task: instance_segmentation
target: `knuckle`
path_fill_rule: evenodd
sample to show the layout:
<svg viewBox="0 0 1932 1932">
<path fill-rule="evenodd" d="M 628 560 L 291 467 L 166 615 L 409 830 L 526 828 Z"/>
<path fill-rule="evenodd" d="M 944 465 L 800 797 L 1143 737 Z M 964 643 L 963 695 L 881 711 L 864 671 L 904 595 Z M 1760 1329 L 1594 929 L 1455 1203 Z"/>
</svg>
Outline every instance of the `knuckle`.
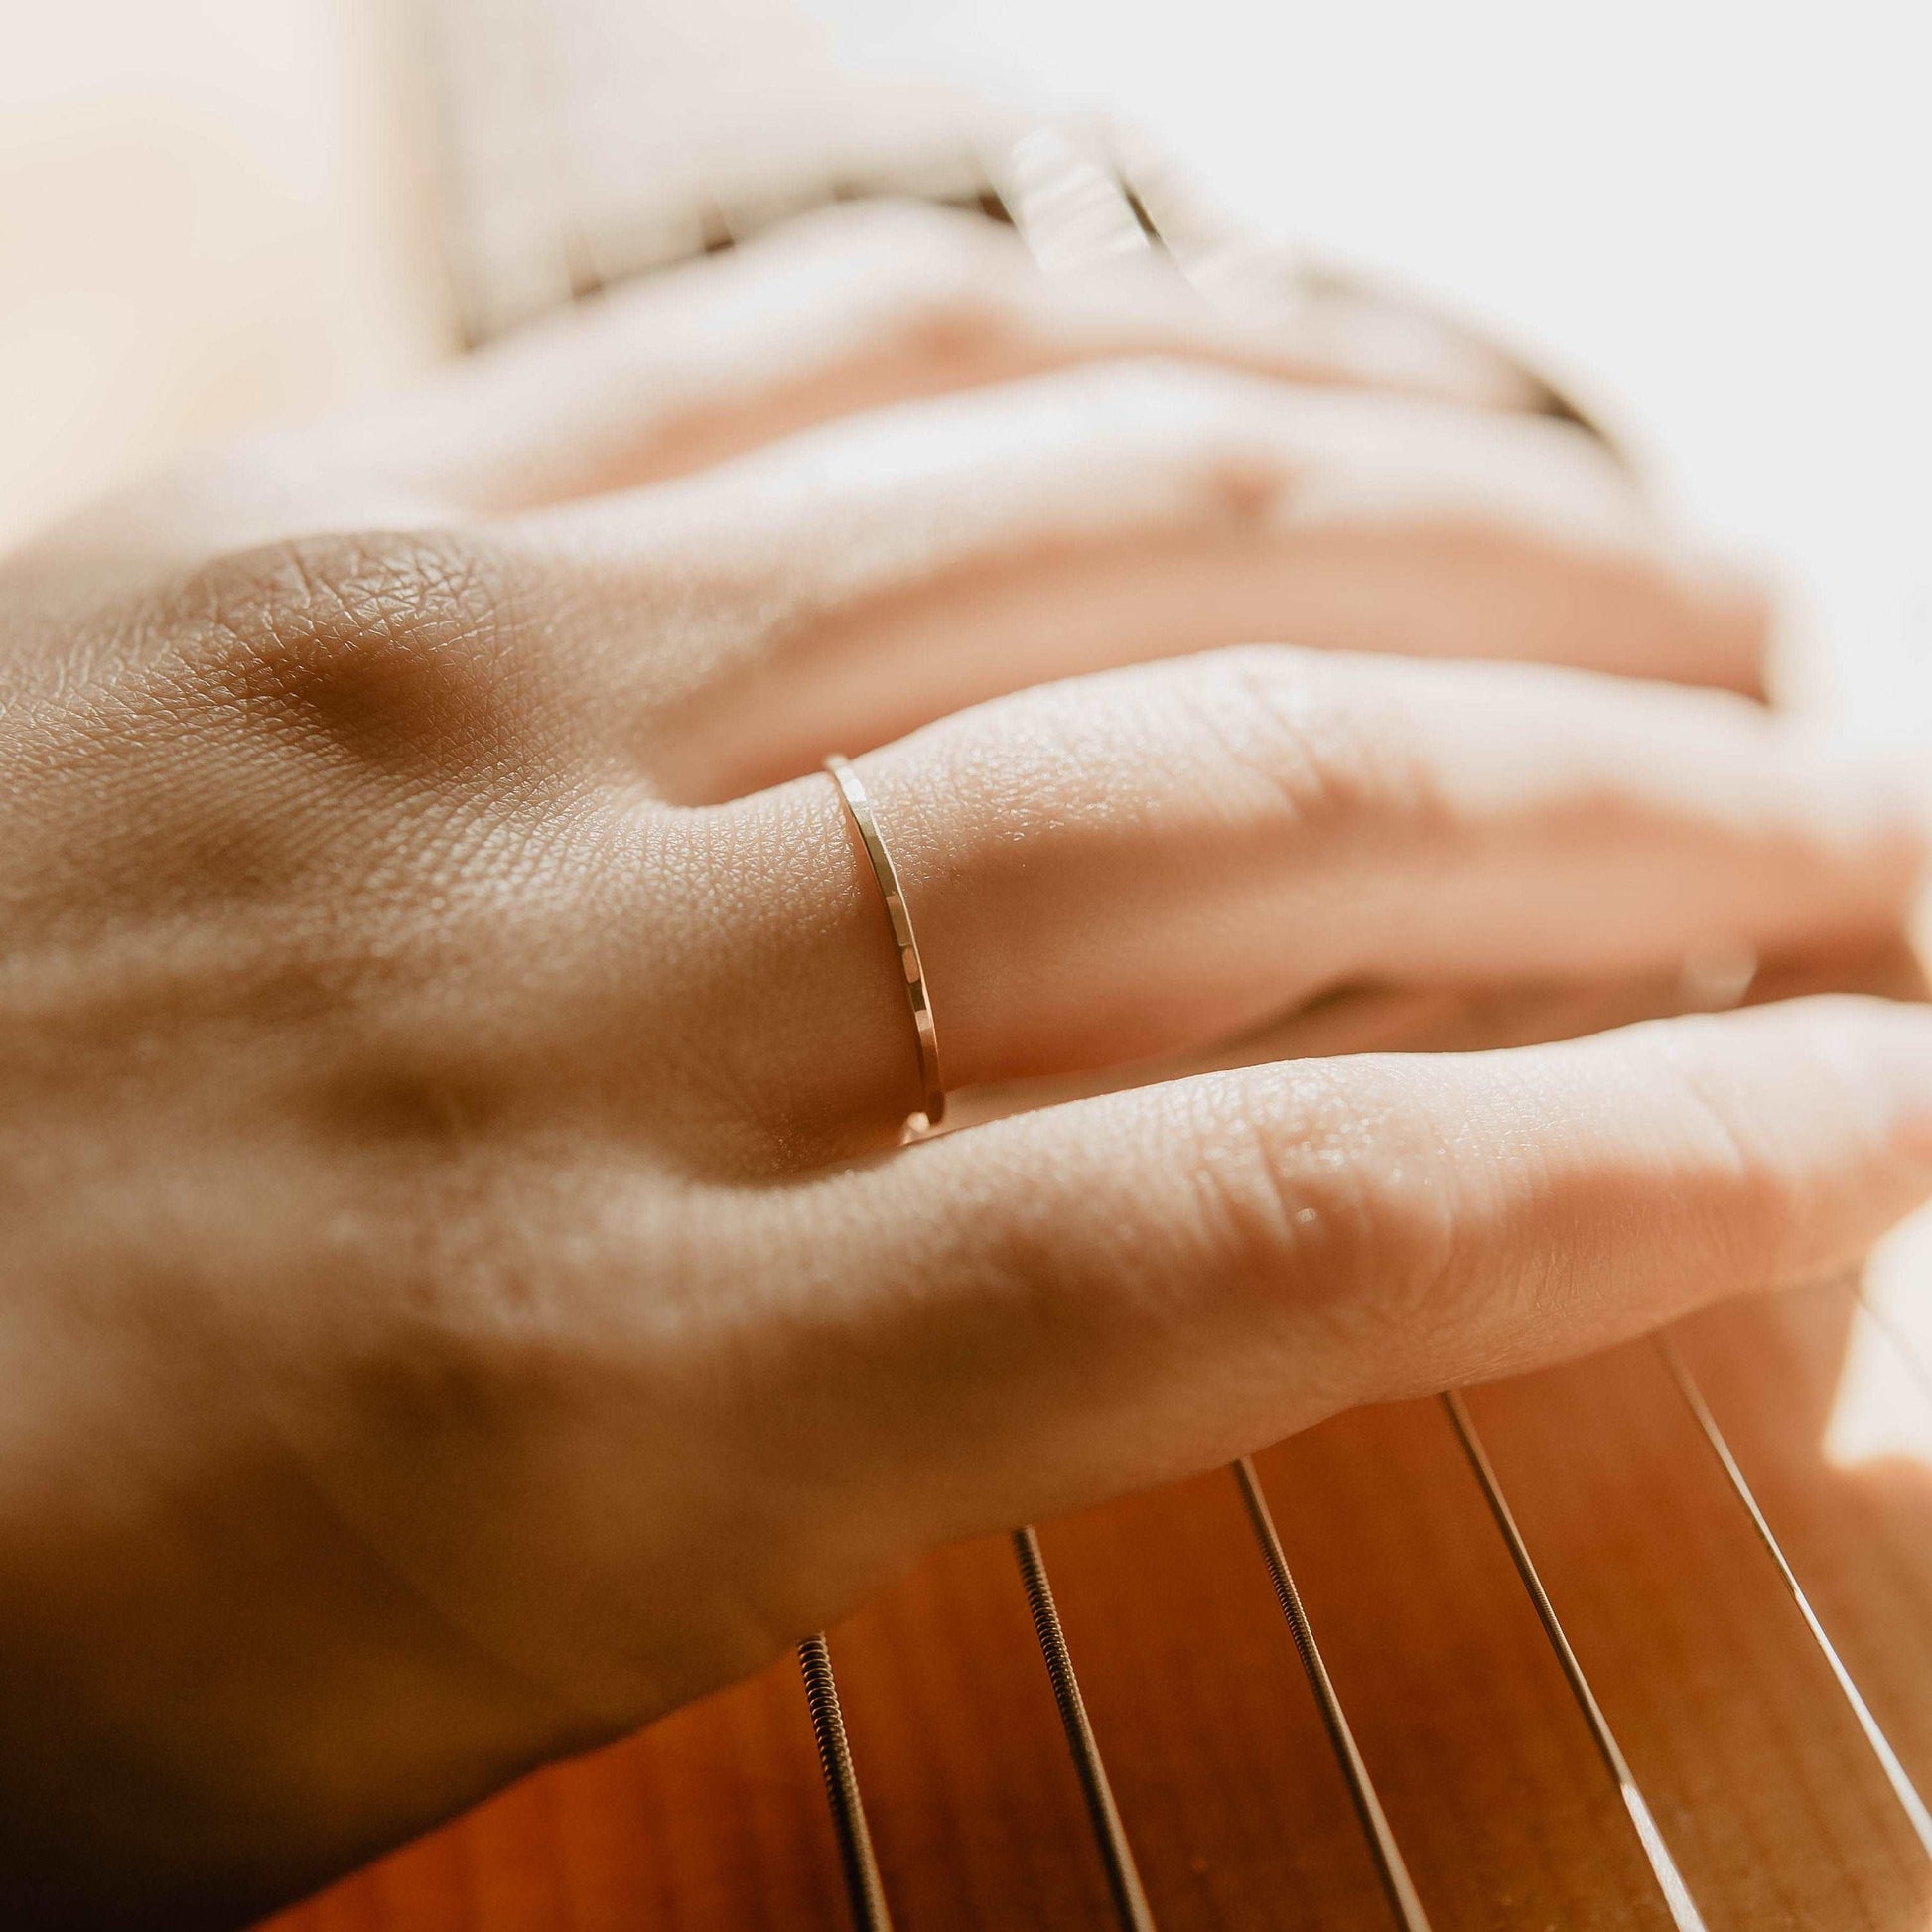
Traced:
<svg viewBox="0 0 1932 1932">
<path fill-rule="evenodd" d="M 1213 394 L 1179 406 L 1192 412 L 1191 440 L 1182 444 L 1180 486 L 1184 504 L 1194 519 L 1205 525 L 1238 533 L 1258 531 L 1268 526 L 1297 488 L 1301 474 L 1290 450 L 1261 426 L 1238 394 Z"/>
<path fill-rule="evenodd" d="M 176 625 L 191 680 L 202 695 L 250 713 L 271 716 L 374 757 L 467 756 L 497 735 L 519 596 L 505 561 L 466 534 L 433 531 L 357 533 L 290 539 L 215 561 L 195 573 L 174 594 Z"/>
<path fill-rule="evenodd" d="M 1233 1111 L 1205 1139 L 1191 1174 L 1210 1244 L 1231 1274 L 1304 1334 L 1311 1321 L 1329 1343 L 1339 1372 L 1358 1376 L 1363 1362 L 1391 1349 L 1393 1335 L 1442 1316 L 1448 1286 L 1464 1273 L 1471 1223 L 1482 1216 L 1443 1146 L 1401 1090 L 1358 1065 L 1344 1081 L 1330 1068 L 1307 1065 L 1288 1072 L 1271 1106 Z"/>
<path fill-rule="evenodd" d="M 1287 646 L 1248 646 L 1221 652 L 1201 662 L 1199 681 L 1191 693 L 1191 716 L 1202 741 L 1205 775 L 1223 797 L 1232 773 L 1254 787 L 1247 809 L 1299 836 L 1347 837 L 1356 853 L 1362 840 L 1398 839 L 1408 853 L 1447 831 L 1448 807 L 1430 777 L 1417 721 L 1399 696 L 1308 652 Z"/>
<path fill-rule="evenodd" d="M 1781 1273 L 1781 1259 L 1793 1249 L 1804 1218 L 1805 1191 L 1797 1165 L 1783 1156 L 1775 1136 L 1752 1122 L 1757 1111 L 1750 1096 L 1730 1090 L 1715 1071 L 1682 1055 L 1667 1060 L 1670 1099 L 1691 1153 L 1674 1178 L 1679 1197 L 1695 1214 L 1697 1206 L 1722 1270 L 1747 1282 L 1771 1281 Z"/>
<path fill-rule="evenodd" d="M 992 362 L 1025 332 L 1029 290 L 1036 297 L 1038 280 L 1017 236 L 977 213 L 928 202 L 881 199 L 818 209 L 790 224 L 771 245 L 815 257 L 831 255 L 843 284 L 855 290 L 883 350 L 946 371 Z"/>
<path fill-rule="evenodd" d="M 1198 461 L 1191 486 L 1204 521 L 1242 527 L 1266 523 L 1294 485 L 1294 470 L 1283 451 L 1262 448 L 1250 442 L 1242 447 L 1210 448 Z"/>
<path fill-rule="evenodd" d="M 1171 487 L 1179 515 L 1211 528 L 1256 529 L 1268 523 L 1294 491 L 1302 474 L 1289 426 L 1282 419 L 1286 392 L 1268 380 L 1173 355 L 1148 354 L 1098 363 L 1083 373 L 1090 430 L 1144 457 Z"/>
<path fill-rule="evenodd" d="M 906 224 L 893 238 L 897 244 L 890 330 L 900 352 L 949 371 L 968 370 L 989 365 L 1019 350 L 1030 335 L 1026 286 L 1019 272 L 1023 265 L 1016 241 L 980 218 L 940 209 L 904 210 L 894 218 Z"/>
<path fill-rule="evenodd" d="M 892 325 L 895 348 L 903 359 L 960 379 L 997 364 L 1010 351 L 1021 333 L 1011 307 L 994 292 L 958 281 L 943 287 L 925 287 L 905 295 Z"/>
</svg>

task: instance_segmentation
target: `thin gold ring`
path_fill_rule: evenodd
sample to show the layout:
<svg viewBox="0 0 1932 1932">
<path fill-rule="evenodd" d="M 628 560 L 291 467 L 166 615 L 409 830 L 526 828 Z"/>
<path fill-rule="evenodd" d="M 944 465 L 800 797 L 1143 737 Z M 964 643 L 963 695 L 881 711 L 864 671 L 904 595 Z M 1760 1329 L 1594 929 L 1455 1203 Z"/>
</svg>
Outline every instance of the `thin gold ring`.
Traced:
<svg viewBox="0 0 1932 1932">
<path fill-rule="evenodd" d="M 883 897 L 897 944 L 916 1036 L 924 1109 L 908 1118 L 905 1132 L 908 1139 L 932 1131 L 943 1119 L 946 1097 L 940 1074 L 935 1028 L 924 972 L 909 912 L 893 859 L 881 834 L 873 804 L 855 768 L 842 757 L 833 755 L 825 762 L 860 837 Z"/>
</svg>

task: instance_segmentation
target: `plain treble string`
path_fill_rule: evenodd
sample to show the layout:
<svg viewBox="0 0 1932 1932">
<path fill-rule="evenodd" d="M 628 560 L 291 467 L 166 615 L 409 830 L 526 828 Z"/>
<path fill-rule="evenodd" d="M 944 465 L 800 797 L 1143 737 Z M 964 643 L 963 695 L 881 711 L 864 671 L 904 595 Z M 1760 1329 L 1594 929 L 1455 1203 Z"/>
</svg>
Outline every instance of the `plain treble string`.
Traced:
<svg viewBox="0 0 1932 1932">
<path fill-rule="evenodd" d="M 1932 1815 L 1826 1631 L 1711 1409 L 1674 1341 L 1666 1334 L 1657 1335 L 1655 1344 L 1736 1499 L 1747 1513 L 1759 1539 L 1768 1554 L 1926 1855 L 1932 1861 Z"/>
<path fill-rule="evenodd" d="M 1449 1390 L 1441 1399 L 1539 1619 L 1607 1769 L 1613 1779 L 1678 1932 L 1707 1932 L 1706 1926 L 1559 1619 L 1459 1390 Z"/>
<path fill-rule="evenodd" d="M 1391 1911 L 1402 1932 L 1430 1932 L 1430 1924 L 1319 1651 L 1252 1460 L 1243 1455 L 1231 1467 L 1272 1584 L 1358 1817 Z"/>
</svg>

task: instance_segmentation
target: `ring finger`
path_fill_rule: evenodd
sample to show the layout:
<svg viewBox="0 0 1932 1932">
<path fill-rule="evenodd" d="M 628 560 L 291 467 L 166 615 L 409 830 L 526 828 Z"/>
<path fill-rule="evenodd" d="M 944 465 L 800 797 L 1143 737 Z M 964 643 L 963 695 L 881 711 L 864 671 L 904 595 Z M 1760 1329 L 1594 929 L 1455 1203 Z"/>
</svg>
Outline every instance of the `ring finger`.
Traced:
<svg viewBox="0 0 1932 1932">
<path fill-rule="evenodd" d="M 1886 926 L 1899 915 L 1922 858 L 1918 811 L 1901 784 L 1792 724 L 1735 699 L 1548 668 L 1341 658 L 1256 646 L 1100 674 L 1011 696 L 934 725 L 860 761 L 918 931 L 947 1086 L 1106 1067 L 1206 1045 L 1343 981 L 1439 982 L 1599 976 L 1667 967 L 1702 948 L 1744 942 L 1772 953 Z M 872 872 L 833 785 L 820 774 L 700 815 L 730 881 L 732 998 L 767 1091 L 792 1122 L 814 1115 L 883 1130 L 921 1104 L 904 983 Z"/>
</svg>

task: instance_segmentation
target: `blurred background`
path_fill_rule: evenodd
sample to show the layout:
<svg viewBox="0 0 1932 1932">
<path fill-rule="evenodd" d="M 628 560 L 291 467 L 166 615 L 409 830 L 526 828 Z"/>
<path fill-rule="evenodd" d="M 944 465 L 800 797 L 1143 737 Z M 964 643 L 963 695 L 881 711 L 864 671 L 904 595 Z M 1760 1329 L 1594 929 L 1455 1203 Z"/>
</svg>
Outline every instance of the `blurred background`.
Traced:
<svg viewBox="0 0 1932 1932">
<path fill-rule="evenodd" d="M 1099 109 L 1146 129 L 1247 220 L 1434 297 L 1531 346 L 1630 441 L 1667 500 L 1719 544 L 1767 565 L 1791 593 L 1809 694 L 1858 721 L 1932 730 L 1932 11 L 1915 0 L 1773 6 L 1739 0 L 1629 0 L 1615 9 L 1502 0 L 1100 5 L 1088 0 L 73 0 L 47 9 L 9 0 L 0 63 L 0 543 L 196 442 L 390 387 L 459 345 L 458 279 L 483 271 L 504 322 L 648 254 L 722 175 L 857 139 L 880 150 L 984 110 Z"/>
</svg>

